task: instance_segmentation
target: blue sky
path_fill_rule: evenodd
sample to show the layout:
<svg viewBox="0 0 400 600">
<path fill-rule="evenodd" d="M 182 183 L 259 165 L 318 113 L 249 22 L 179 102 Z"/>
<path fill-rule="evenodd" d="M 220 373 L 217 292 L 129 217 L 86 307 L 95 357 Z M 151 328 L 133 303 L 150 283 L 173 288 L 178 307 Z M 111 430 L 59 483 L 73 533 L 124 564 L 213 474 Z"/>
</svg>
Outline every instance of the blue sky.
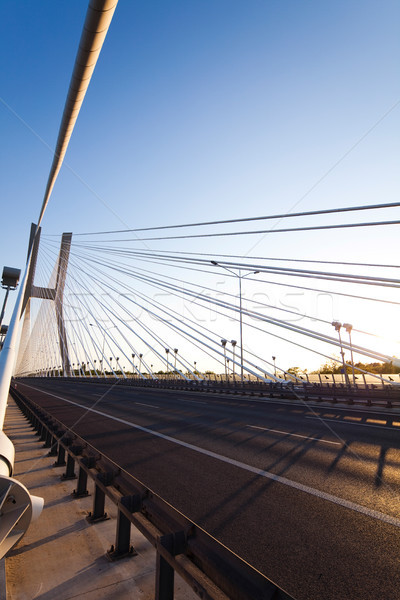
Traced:
<svg viewBox="0 0 400 600">
<path fill-rule="evenodd" d="M 395 0 L 371 1 L 206 0 L 136 1 L 120 0 L 43 222 L 43 233 L 79 232 L 251 216 L 281 212 L 398 201 L 399 193 L 399 152 L 400 88 L 398 75 L 400 50 L 398 31 L 400 6 Z M 21 268 L 25 259 L 30 223 L 38 218 L 87 5 L 84 0 L 31 2 L 19 0 L 3 9 L 0 34 L 1 88 L 0 92 L 2 233 L 0 243 L 2 264 Z M 326 234 L 255 237 L 211 242 L 216 251 L 308 258 L 318 249 L 318 257 L 398 262 L 398 238 L 395 227 Z M 400 211 L 381 211 L 380 218 L 399 219 Z M 189 249 L 197 251 L 203 243 L 194 241 Z M 177 241 L 171 248 L 189 250 Z"/>
</svg>

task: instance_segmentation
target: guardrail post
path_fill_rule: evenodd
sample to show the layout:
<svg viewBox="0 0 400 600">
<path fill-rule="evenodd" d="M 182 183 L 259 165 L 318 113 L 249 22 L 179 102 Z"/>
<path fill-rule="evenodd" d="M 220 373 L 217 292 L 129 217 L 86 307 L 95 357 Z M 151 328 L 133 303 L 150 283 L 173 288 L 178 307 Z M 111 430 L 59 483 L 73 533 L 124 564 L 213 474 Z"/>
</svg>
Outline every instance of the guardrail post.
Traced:
<svg viewBox="0 0 400 600">
<path fill-rule="evenodd" d="M 173 600 L 174 596 L 174 570 L 159 552 L 157 552 L 156 561 L 156 579 L 155 600 Z M 159 544 L 172 553 L 173 549 L 173 534 L 168 534 L 159 538 Z"/>
<path fill-rule="evenodd" d="M 95 490 L 93 502 L 93 510 L 88 513 L 86 520 L 91 523 L 102 521 L 108 519 L 108 514 L 104 511 L 105 503 L 105 493 L 100 486 L 96 484 L 96 480 L 103 482 L 104 478 L 100 472 L 96 477 L 95 482 Z"/>
<path fill-rule="evenodd" d="M 58 450 L 58 456 L 57 460 L 54 464 L 55 467 L 60 466 L 65 466 L 66 462 L 65 461 L 65 448 L 60 444 L 59 443 Z"/>
<path fill-rule="evenodd" d="M 67 464 L 65 473 L 62 475 L 62 479 L 66 480 L 67 479 L 72 479 L 76 478 L 75 471 L 75 461 L 73 457 L 69 454 L 68 455 L 67 460 Z"/>
<path fill-rule="evenodd" d="M 50 430 L 48 428 L 45 433 L 45 438 L 43 447 L 46 448 L 50 448 L 52 443 L 52 435 Z"/>
<path fill-rule="evenodd" d="M 50 446 L 50 450 L 48 454 L 48 456 L 57 456 L 58 452 L 57 446 L 58 444 L 56 437 L 52 435 L 51 438 Z"/>
<path fill-rule="evenodd" d="M 88 475 L 84 468 L 80 465 L 78 478 L 77 489 L 72 491 L 72 495 L 76 498 L 80 498 L 89 495 L 89 493 L 87 489 L 87 483 Z"/>
<path fill-rule="evenodd" d="M 39 430 L 38 433 L 39 437 L 39 441 L 45 441 L 46 439 L 46 428 L 42 422 L 39 426 Z"/>
<path fill-rule="evenodd" d="M 130 521 L 121 510 L 118 510 L 115 547 L 113 544 L 107 552 L 107 557 L 112 561 L 125 557 L 138 555 L 137 553 L 130 544 L 131 523 Z M 121 504 L 130 510 L 131 510 L 131 496 L 121 498 Z"/>
</svg>

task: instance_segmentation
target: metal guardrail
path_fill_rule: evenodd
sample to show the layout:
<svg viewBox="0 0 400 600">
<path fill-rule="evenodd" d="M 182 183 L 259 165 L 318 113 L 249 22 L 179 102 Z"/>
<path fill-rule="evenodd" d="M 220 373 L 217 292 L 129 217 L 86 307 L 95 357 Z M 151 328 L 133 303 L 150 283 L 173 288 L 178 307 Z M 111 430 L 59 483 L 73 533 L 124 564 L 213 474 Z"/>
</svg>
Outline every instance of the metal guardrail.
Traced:
<svg viewBox="0 0 400 600">
<path fill-rule="evenodd" d="M 340 384 L 328 382 L 323 384 L 314 383 L 272 382 L 246 382 L 242 385 L 240 381 L 218 381 L 202 380 L 198 381 L 177 379 L 162 380 L 127 378 L 117 379 L 113 377 L 104 377 L 87 377 L 77 379 L 80 383 L 114 384 L 118 380 L 118 385 L 127 386 L 196 392 L 216 393 L 276 398 L 311 400 L 317 402 L 328 401 L 334 403 L 342 402 L 350 405 L 355 404 L 367 406 L 377 406 L 389 408 L 400 407 L 400 385 L 359 384 L 353 385 Z M 49 378 L 52 381 L 63 381 L 77 382 L 76 377 Z M 35 379 L 37 378 L 18 378 L 22 381 Z M 45 382 L 47 378 L 42 378 Z"/>
<path fill-rule="evenodd" d="M 49 455 L 57 456 L 55 466 L 66 466 L 63 479 L 76 479 L 75 468 L 79 468 L 77 487 L 73 494 L 77 498 L 88 495 L 87 484 L 89 477 L 94 483 L 93 508 L 86 518 L 93 524 L 108 517 L 105 511 L 105 497 L 109 498 L 118 508 L 115 543 L 106 554 L 112 560 L 136 554 L 130 543 L 130 530 L 132 524 L 150 541 L 156 551 L 156 567 L 155 600 L 171 600 L 174 596 L 174 572 L 178 573 L 203 600 L 295 600 L 291 596 L 191 521 L 156 494 L 103 455 L 32 401 L 24 396 L 13 384 L 9 390 L 18 406 L 37 432 L 45 447 L 49 448 Z"/>
</svg>

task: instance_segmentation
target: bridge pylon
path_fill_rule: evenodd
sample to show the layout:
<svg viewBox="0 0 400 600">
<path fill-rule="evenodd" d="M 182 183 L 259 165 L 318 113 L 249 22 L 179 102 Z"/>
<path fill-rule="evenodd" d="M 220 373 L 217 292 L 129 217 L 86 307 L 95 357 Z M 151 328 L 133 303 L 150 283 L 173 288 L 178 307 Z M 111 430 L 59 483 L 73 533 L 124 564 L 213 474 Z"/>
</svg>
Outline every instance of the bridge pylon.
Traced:
<svg viewBox="0 0 400 600">
<path fill-rule="evenodd" d="M 25 330 L 29 336 L 30 330 L 30 302 L 31 298 L 39 298 L 43 300 L 49 300 L 54 302 L 56 315 L 59 345 L 63 374 L 68 377 L 71 376 L 71 364 L 68 349 L 68 343 L 65 326 L 63 306 L 64 292 L 72 237 L 72 233 L 62 233 L 60 249 L 57 261 L 57 271 L 55 287 L 41 287 L 34 284 L 37 260 L 40 242 L 41 228 L 32 223 L 30 237 L 28 252 L 28 257 L 32 249 L 32 254 L 23 303 L 22 312 L 24 314 L 23 335 Z"/>
</svg>

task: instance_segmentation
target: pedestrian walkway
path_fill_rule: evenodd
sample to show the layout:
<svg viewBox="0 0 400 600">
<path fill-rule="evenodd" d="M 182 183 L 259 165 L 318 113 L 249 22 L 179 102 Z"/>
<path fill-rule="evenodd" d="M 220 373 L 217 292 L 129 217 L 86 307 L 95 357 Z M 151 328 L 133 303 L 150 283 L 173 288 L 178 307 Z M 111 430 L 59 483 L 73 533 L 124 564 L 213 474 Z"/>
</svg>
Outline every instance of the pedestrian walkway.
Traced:
<svg viewBox="0 0 400 600">
<path fill-rule="evenodd" d="M 77 480 L 67 481 L 60 479 L 66 467 L 54 467 L 54 457 L 50 457 L 30 425 L 9 396 L 4 430 L 14 444 L 16 453 L 14 477 L 26 486 L 32 494 L 44 498 L 44 509 L 39 519 L 31 525 L 26 534 L 5 560 L 7 594 L 5 600 L 119 600 L 126 599 L 149 600 L 154 598 L 156 554 L 151 544 L 132 526 L 131 541 L 138 555 L 111 562 L 107 559 L 106 552 L 115 541 L 117 511 L 114 505 L 106 502 L 106 511 L 111 519 L 92 525 L 84 518 L 92 508 L 93 496 L 74 500 L 72 494 Z M 198 598 L 180 577 L 175 578 L 175 600 L 190 600 Z"/>
</svg>

